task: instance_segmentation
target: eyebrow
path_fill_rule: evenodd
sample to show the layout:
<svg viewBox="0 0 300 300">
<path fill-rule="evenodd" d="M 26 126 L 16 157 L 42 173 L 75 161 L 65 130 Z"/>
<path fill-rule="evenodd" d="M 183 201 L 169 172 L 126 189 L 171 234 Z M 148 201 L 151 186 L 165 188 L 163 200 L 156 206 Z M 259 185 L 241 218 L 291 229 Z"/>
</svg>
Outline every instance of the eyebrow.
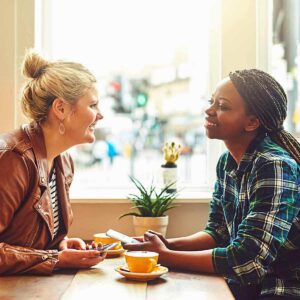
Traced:
<svg viewBox="0 0 300 300">
<path fill-rule="evenodd" d="M 223 100 L 224 100 L 230 103 L 231 101 L 228 99 L 224 97 L 217 97 L 220 101 L 220 99 Z M 212 93 L 211 98 L 214 98 L 214 95 L 216 94 Z"/>
<path fill-rule="evenodd" d="M 230 103 L 232 102 L 228 99 L 224 97 L 218 97 L 219 100 L 224 100 Z"/>
</svg>

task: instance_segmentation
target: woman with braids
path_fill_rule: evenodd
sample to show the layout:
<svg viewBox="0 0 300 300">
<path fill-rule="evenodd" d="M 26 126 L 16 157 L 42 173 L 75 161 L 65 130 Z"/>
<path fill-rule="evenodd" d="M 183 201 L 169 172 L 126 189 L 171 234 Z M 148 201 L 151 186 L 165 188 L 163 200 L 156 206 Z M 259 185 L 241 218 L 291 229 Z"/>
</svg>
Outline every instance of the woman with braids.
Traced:
<svg viewBox="0 0 300 300">
<path fill-rule="evenodd" d="M 23 91 L 22 99 L 23 111 L 33 122 L 16 130 L 0 136 L 0 268 L 0 274 L 18 274 L 22 273 L 45 274 L 51 274 L 54 268 L 85 268 L 90 267 L 102 261 L 104 257 L 99 255 L 99 251 L 93 250 L 85 250 L 85 243 L 80 238 L 68 238 L 67 233 L 72 221 L 72 213 L 69 200 L 69 189 L 73 176 L 73 163 L 71 157 L 64 151 L 73 146 L 82 143 L 92 143 L 95 138 L 94 133 L 95 125 L 102 117 L 98 107 L 98 98 L 95 86 L 96 81 L 94 76 L 81 64 L 63 61 L 47 61 L 36 53 L 28 52 L 24 60 L 23 73 L 29 79 Z"/>
<path fill-rule="evenodd" d="M 284 130 L 283 123 L 286 117 L 287 103 L 286 94 L 277 81 L 265 72 L 255 69 L 232 72 L 218 85 L 207 109 L 205 127 L 208 138 L 223 140 L 228 150 L 220 158 L 217 165 L 217 177 L 207 225 L 204 230 L 193 235 L 181 238 L 165 239 L 159 234 L 154 232 L 146 232 L 142 244 L 124 246 L 129 249 L 158 251 L 160 260 L 163 265 L 192 271 L 222 274 L 226 279 L 230 288 L 236 299 L 300 299 L 300 198 L 299 194 L 300 178 L 299 168 L 300 158 L 300 146 L 293 136 Z"/>
</svg>

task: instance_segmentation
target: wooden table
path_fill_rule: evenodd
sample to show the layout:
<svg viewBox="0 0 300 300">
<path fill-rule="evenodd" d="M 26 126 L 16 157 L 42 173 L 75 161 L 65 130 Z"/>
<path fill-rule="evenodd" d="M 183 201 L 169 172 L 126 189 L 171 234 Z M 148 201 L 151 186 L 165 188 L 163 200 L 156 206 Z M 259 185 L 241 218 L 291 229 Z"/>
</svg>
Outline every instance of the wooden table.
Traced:
<svg viewBox="0 0 300 300">
<path fill-rule="evenodd" d="M 29 300 L 33 299 L 54 300 L 60 299 L 67 300 L 101 299 L 102 296 L 109 296 L 111 300 L 118 299 L 127 300 L 144 299 L 167 300 L 188 299 L 219 300 L 234 299 L 223 278 L 218 276 L 172 271 L 155 280 L 146 283 L 128 280 L 114 270 L 114 268 L 124 264 L 124 256 L 116 258 L 108 258 L 104 261 L 95 267 L 87 270 L 73 271 L 60 271 L 51 276 L 34 276 L 30 275 L 22 276 L 4 276 L 0 277 L 0 300 L 16 300 L 21 299 Z"/>
</svg>

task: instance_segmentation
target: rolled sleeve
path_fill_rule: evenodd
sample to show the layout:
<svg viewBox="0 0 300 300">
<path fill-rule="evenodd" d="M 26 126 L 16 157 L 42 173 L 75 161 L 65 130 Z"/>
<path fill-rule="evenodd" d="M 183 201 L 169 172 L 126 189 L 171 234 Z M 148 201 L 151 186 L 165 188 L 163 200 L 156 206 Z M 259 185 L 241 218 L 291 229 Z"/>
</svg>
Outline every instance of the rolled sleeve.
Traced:
<svg viewBox="0 0 300 300">
<path fill-rule="evenodd" d="M 215 248 L 212 253 L 213 261 L 213 265 L 216 273 L 219 274 L 227 274 L 228 276 L 228 269 L 229 271 L 228 264 L 227 253 L 227 249 L 225 248 Z"/>
</svg>

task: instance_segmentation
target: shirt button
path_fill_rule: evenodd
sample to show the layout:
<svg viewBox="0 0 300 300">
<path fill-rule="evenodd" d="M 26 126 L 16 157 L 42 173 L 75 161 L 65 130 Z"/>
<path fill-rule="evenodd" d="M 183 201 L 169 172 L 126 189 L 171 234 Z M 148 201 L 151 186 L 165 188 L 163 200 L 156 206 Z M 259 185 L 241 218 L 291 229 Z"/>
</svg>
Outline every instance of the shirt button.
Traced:
<svg viewBox="0 0 300 300">
<path fill-rule="evenodd" d="M 42 258 L 42 260 L 46 260 L 48 257 L 48 255 L 43 255 Z"/>
<path fill-rule="evenodd" d="M 44 183 L 45 183 L 45 179 L 43 178 L 41 178 L 41 182 Z"/>
</svg>

